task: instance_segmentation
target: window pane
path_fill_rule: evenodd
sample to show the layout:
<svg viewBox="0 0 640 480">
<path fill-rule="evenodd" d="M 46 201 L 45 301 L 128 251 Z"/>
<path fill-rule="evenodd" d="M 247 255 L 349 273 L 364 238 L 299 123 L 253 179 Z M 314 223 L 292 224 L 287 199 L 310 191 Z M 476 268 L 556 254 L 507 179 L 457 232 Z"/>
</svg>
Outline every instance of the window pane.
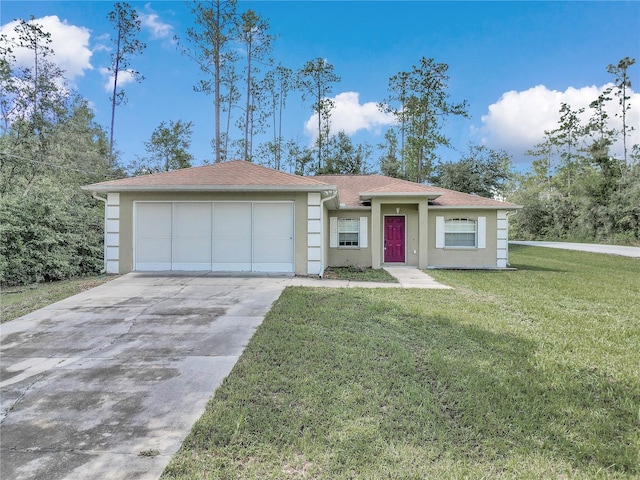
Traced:
<svg viewBox="0 0 640 480">
<path fill-rule="evenodd" d="M 350 233 L 359 233 L 359 219 L 339 219 L 338 224 L 338 231 L 341 233 L 345 232 Z"/>
<path fill-rule="evenodd" d="M 445 232 L 448 233 L 464 232 L 465 233 L 475 233 L 475 221 L 467 219 L 450 219 L 445 222 Z"/>
<path fill-rule="evenodd" d="M 454 247 L 475 247 L 475 232 L 473 233 L 445 233 L 445 246 Z"/>
<path fill-rule="evenodd" d="M 451 219 L 445 221 L 445 246 L 450 247 L 476 247 L 476 223 L 474 220 L 461 218 Z"/>
<path fill-rule="evenodd" d="M 357 233 L 339 233 L 339 245 L 342 246 L 358 246 L 359 242 L 358 240 L 359 234 Z"/>
<path fill-rule="evenodd" d="M 359 246 L 359 219 L 342 218 L 338 220 L 338 246 Z"/>
</svg>

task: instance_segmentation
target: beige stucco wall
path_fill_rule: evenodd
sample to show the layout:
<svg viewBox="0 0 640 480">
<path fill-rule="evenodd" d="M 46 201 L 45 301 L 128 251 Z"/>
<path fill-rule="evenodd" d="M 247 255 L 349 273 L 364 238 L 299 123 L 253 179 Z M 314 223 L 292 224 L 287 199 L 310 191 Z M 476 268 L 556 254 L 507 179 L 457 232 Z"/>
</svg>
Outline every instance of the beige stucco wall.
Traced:
<svg viewBox="0 0 640 480">
<path fill-rule="evenodd" d="M 330 210 L 325 213 L 324 230 L 324 240 L 327 247 L 326 266 L 348 266 L 371 267 L 371 212 L 366 210 Z M 346 218 L 354 218 L 367 217 L 368 229 L 368 247 L 364 248 L 358 247 L 341 247 L 333 248 L 329 247 L 330 243 L 330 234 L 329 217 Z"/>
<path fill-rule="evenodd" d="M 486 210 L 480 209 L 476 210 L 464 209 L 459 210 L 439 209 L 429 209 L 428 256 L 428 267 L 462 267 L 495 268 L 497 264 L 497 215 L 496 210 Z M 478 217 L 486 217 L 486 248 L 482 249 L 474 248 L 435 248 L 436 242 L 436 216 L 442 216 L 446 219 L 465 218 L 477 221 Z"/>
<path fill-rule="evenodd" d="M 127 273 L 133 270 L 133 244 L 134 240 L 133 219 L 133 207 L 134 201 L 290 201 L 294 202 L 295 246 L 294 266 L 296 274 L 305 275 L 307 267 L 307 200 L 308 196 L 306 192 L 276 193 L 233 192 L 226 193 L 206 192 L 144 192 L 128 193 L 120 193 L 120 242 L 119 273 Z"/>
</svg>

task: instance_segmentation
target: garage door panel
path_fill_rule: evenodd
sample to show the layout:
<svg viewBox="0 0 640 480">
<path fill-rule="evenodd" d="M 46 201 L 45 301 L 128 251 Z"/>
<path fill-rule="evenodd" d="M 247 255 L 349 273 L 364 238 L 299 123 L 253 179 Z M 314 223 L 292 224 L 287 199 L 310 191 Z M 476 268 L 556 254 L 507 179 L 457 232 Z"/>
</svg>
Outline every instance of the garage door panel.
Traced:
<svg viewBox="0 0 640 480">
<path fill-rule="evenodd" d="M 251 271 L 251 219 L 252 205 L 248 202 L 238 202 L 230 203 L 217 201 L 214 205 L 213 218 L 213 237 L 212 248 L 213 254 L 212 269 L 222 271 Z"/>
<path fill-rule="evenodd" d="M 246 237 L 250 238 L 251 234 L 251 211 L 252 213 L 251 203 L 245 202 L 234 203 L 218 202 L 214 204 L 213 235 L 216 237 Z"/>
<path fill-rule="evenodd" d="M 178 203 L 174 204 L 174 208 L 173 227 L 174 237 L 211 237 L 212 211 L 212 205 L 208 202 L 187 202 L 183 203 Z"/>
<path fill-rule="evenodd" d="M 293 207 L 291 203 L 259 203 L 254 205 L 253 246 L 253 255 L 254 271 L 280 271 L 289 272 L 293 271 Z"/>
<path fill-rule="evenodd" d="M 141 203 L 137 205 L 136 226 L 136 232 L 141 237 L 171 237 L 171 229 L 172 205 L 168 202 L 162 203 Z"/>
<path fill-rule="evenodd" d="M 282 238 L 287 238 L 293 236 L 292 213 L 292 205 L 288 203 L 258 203 L 254 205 L 254 213 L 253 217 L 254 221 L 253 232 L 255 238 L 267 238 L 271 237 Z"/>
<path fill-rule="evenodd" d="M 180 202 L 173 205 L 173 217 L 172 270 L 211 270 L 211 252 L 212 206 L 211 202 Z"/>
<path fill-rule="evenodd" d="M 253 271 L 251 263 L 244 262 L 238 263 L 234 263 L 227 262 L 223 263 L 213 263 L 211 270 L 219 272 L 249 272 Z"/>
<path fill-rule="evenodd" d="M 286 239 L 278 239 L 274 242 L 269 239 L 254 242 L 254 263 L 291 263 L 293 259 L 293 255 L 287 237 Z"/>
<path fill-rule="evenodd" d="M 173 239 L 173 263 L 197 263 L 211 265 L 211 236 L 207 237 L 179 237 Z"/>
<path fill-rule="evenodd" d="M 137 203 L 135 224 L 136 230 L 135 252 L 136 258 L 135 269 L 143 271 L 162 271 L 171 269 L 171 230 L 172 204 L 168 202 L 160 202 L 156 203 Z"/>
<path fill-rule="evenodd" d="M 214 263 L 251 263 L 251 239 L 246 237 L 216 237 L 213 247 L 213 255 Z"/>
<path fill-rule="evenodd" d="M 154 271 L 171 270 L 171 238 L 138 238 L 137 242 L 136 265 L 136 270 L 143 271 Z"/>
</svg>

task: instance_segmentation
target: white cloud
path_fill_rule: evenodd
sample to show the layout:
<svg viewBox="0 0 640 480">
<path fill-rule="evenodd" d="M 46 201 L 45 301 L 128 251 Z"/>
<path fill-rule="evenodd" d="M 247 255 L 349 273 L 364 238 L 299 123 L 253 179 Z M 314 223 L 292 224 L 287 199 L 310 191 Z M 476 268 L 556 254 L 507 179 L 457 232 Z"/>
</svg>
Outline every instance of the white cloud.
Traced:
<svg viewBox="0 0 640 480">
<path fill-rule="evenodd" d="M 96 53 L 104 51 L 108 52 L 112 50 L 113 49 L 109 46 L 101 43 L 96 43 L 93 48 L 93 52 Z"/>
<path fill-rule="evenodd" d="M 504 93 L 497 102 L 489 106 L 489 113 L 481 117 L 482 125 L 476 132 L 482 134 L 482 143 L 494 148 L 502 148 L 517 156 L 521 156 L 527 150 L 543 140 L 545 130 L 552 130 L 558 127 L 560 105 L 564 102 L 569 104 L 573 110 L 584 108 L 585 112 L 580 116 L 584 124 L 594 112 L 588 105 L 612 84 L 607 84 L 600 87 L 590 86 L 579 88 L 569 87 L 563 92 L 549 89 L 542 84 L 524 91 L 511 91 Z M 629 91 L 631 108 L 627 114 L 627 125 L 636 127 L 627 140 L 628 145 L 640 142 L 640 129 L 636 129 L 640 124 L 640 93 Z M 621 130 L 622 126 L 621 117 L 614 116 L 621 111 L 617 97 L 612 96 L 612 100 L 608 102 L 605 109 L 609 117 L 610 127 Z M 622 145 L 619 141 L 612 150 L 614 155 L 621 155 Z"/>
<path fill-rule="evenodd" d="M 41 26 L 44 32 L 50 33 L 51 37 L 50 46 L 54 53 L 49 59 L 65 72 L 65 78 L 72 81 L 77 77 L 84 75 L 85 71 L 94 69 L 90 62 L 92 53 L 89 48 L 90 30 L 86 28 L 68 24 L 66 20 L 61 21 L 56 15 L 36 19 L 31 22 Z M 33 63 L 33 55 L 27 48 L 17 48 L 13 51 L 19 66 L 30 67 Z M 19 22 L 14 20 L 0 27 L 0 34 L 6 34 L 9 39 L 16 37 L 14 28 Z"/>
<path fill-rule="evenodd" d="M 121 70 L 118 74 L 118 90 L 122 87 L 127 84 L 135 82 L 134 72 L 130 70 Z M 108 68 L 103 67 L 99 69 L 102 76 L 107 78 L 104 88 L 105 92 L 112 94 L 113 92 L 114 75 L 112 73 Z"/>
<path fill-rule="evenodd" d="M 337 95 L 331 99 L 335 102 L 335 108 L 331 110 L 331 135 L 337 134 L 339 131 L 343 131 L 348 135 L 352 135 L 361 130 L 365 130 L 377 132 L 380 131 L 381 127 L 391 125 L 395 123 L 394 117 L 390 114 L 381 112 L 378 108 L 378 104 L 374 102 L 368 102 L 360 105 L 358 92 L 344 92 Z M 313 114 L 305 123 L 304 130 L 306 135 L 312 138 L 314 142 L 317 135 L 317 125 L 318 119 L 317 114 Z"/>
<path fill-rule="evenodd" d="M 144 6 L 147 13 L 138 12 L 138 13 L 142 26 L 149 30 L 153 39 L 161 39 L 170 37 L 172 34 L 174 29 L 172 25 L 161 22 L 158 14 L 153 11 L 148 3 Z"/>
<path fill-rule="evenodd" d="M 94 53 L 96 53 L 104 51 L 108 52 L 112 50 L 112 48 L 110 44 L 111 40 L 111 36 L 108 32 L 93 38 L 94 44 L 92 49 Z"/>
</svg>

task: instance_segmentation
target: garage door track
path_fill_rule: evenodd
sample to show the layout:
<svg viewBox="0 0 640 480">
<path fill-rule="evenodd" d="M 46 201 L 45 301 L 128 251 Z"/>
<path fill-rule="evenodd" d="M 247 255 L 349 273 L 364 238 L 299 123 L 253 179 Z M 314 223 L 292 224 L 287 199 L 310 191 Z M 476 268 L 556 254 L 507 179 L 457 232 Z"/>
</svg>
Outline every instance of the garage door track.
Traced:
<svg viewBox="0 0 640 480">
<path fill-rule="evenodd" d="M 157 478 L 203 411 L 215 388 L 230 371 L 264 316 L 290 280 L 287 276 L 221 276 L 213 274 L 154 275 L 137 273 L 127 275 L 3 325 L 1 339 L 1 439 L 0 478 L 13 479 Z"/>
</svg>

